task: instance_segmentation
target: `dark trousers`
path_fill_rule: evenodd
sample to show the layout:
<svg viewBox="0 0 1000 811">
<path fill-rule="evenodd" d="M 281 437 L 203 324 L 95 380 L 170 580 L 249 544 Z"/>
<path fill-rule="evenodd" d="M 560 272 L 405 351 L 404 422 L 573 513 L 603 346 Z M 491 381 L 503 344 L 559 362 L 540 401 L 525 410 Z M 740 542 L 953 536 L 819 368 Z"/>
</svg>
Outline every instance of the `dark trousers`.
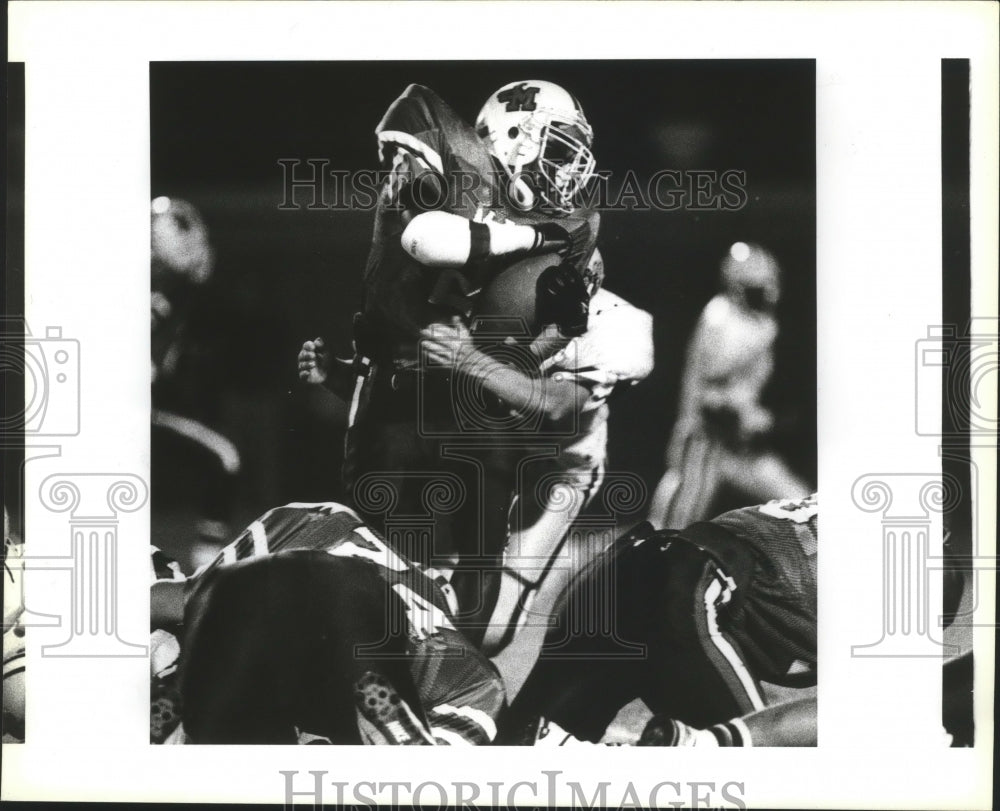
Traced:
<svg viewBox="0 0 1000 811">
<path fill-rule="evenodd" d="M 545 716 L 580 738 L 598 741 L 622 706 L 639 697 L 653 710 L 699 727 L 743 715 L 763 705 L 757 680 L 749 668 L 728 605 L 724 604 L 724 578 L 731 577 L 746 592 L 753 571 L 724 571 L 717 560 L 698 547 L 646 528 L 625 535 L 577 576 L 561 600 L 538 662 L 510 709 L 503 728 L 521 728 L 531 716 Z"/>
<path fill-rule="evenodd" d="M 451 582 L 459 602 L 455 623 L 475 645 L 480 643 L 497 598 L 513 485 L 512 468 L 500 437 L 494 432 L 462 429 L 454 411 L 450 378 L 446 375 L 421 377 L 415 372 L 394 374 L 374 366 L 357 397 L 355 418 L 347 433 L 343 477 L 351 506 L 402 555 L 425 566 L 455 569 Z"/>
</svg>

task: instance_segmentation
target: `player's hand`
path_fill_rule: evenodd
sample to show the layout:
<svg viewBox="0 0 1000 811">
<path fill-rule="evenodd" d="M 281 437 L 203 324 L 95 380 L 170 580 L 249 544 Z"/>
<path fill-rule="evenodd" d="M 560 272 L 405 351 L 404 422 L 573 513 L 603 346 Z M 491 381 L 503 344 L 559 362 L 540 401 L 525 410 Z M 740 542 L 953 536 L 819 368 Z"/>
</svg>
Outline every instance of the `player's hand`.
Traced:
<svg viewBox="0 0 1000 811">
<path fill-rule="evenodd" d="M 323 338 L 316 338 L 315 340 L 305 341 L 298 355 L 298 373 L 301 380 L 310 384 L 320 385 L 326 382 L 330 359 Z"/>
<path fill-rule="evenodd" d="M 539 363 L 561 352 L 569 344 L 569 338 L 563 334 L 555 324 L 545 324 L 538 336 L 531 342 L 531 351 Z"/>
<path fill-rule="evenodd" d="M 571 249 L 573 243 L 570 233 L 562 226 L 554 222 L 544 222 L 532 226 L 535 233 L 535 241 L 532 251 L 536 253 L 545 253 L 556 252 L 563 254 Z"/>
<path fill-rule="evenodd" d="M 564 336 L 577 337 L 586 331 L 588 319 L 590 297 L 586 284 L 581 275 L 572 264 L 564 262 L 559 265 L 550 267 L 541 273 L 536 284 L 536 311 L 537 319 L 542 325 L 555 324 Z"/>
<path fill-rule="evenodd" d="M 421 330 L 420 337 L 423 357 L 433 364 L 453 368 L 459 366 L 473 349 L 471 334 L 465 324 L 456 316 L 448 323 L 434 323 Z"/>
</svg>

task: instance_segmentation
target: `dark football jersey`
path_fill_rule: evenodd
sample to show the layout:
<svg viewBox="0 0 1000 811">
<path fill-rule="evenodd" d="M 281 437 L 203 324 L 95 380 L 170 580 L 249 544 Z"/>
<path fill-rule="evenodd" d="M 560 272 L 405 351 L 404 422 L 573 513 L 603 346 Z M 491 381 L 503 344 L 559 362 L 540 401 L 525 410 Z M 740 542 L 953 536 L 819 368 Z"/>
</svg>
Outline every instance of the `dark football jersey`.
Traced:
<svg viewBox="0 0 1000 811">
<path fill-rule="evenodd" d="M 773 501 L 763 505 L 734 510 L 717 517 L 710 523 L 723 528 L 752 550 L 756 565 L 745 596 L 735 604 L 732 630 L 761 676 L 770 680 L 781 681 L 792 662 L 798 660 L 813 666 L 816 662 L 817 583 L 816 574 L 818 528 L 818 506 L 815 494 L 805 499 Z"/>
<path fill-rule="evenodd" d="M 196 576 L 212 568 L 283 551 L 321 551 L 333 556 L 356 559 L 374 568 L 388 589 L 404 603 L 407 617 L 407 650 L 411 673 L 431 735 L 441 744 L 466 743 L 485 744 L 496 735 L 494 720 L 506 700 L 503 686 L 495 667 L 473 648 L 453 625 L 454 598 L 445 579 L 432 570 L 424 569 L 406 560 L 388 547 L 382 537 L 368 527 L 351 509 L 332 503 L 294 503 L 273 509 L 255 521 Z"/>
<path fill-rule="evenodd" d="M 474 295 L 492 275 L 510 263 L 510 259 L 484 260 L 461 269 L 434 269 L 424 267 L 405 252 L 400 243 L 407 200 L 403 191 L 407 174 L 416 166 L 436 173 L 444 189 L 437 202 L 420 193 L 411 213 L 425 206 L 479 221 L 487 217 L 529 225 L 552 220 L 553 216 L 539 211 L 521 212 L 506 198 L 506 175 L 495 162 L 482 138 L 428 87 L 410 85 L 390 107 L 376 129 L 381 168 L 389 174 L 379 195 L 372 243 L 364 275 L 365 313 L 373 332 L 379 335 L 381 354 L 396 360 L 415 360 L 417 332 L 432 322 L 446 320 L 455 313 L 468 315 Z M 595 211 L 585 210 L 557 220 L 573 236 L 572 260 L 583 266 L 594 250 L 600 218 Z"/>
<path fill-rule="evenodd" d="M 471 219 L 493 208 L 499 198 L 491 156 L 484 143 L 433 91 L 419 85 L 410 85 L 390 107 L 377 127 L 380 167 L 390 175 L 380 190 L 371 248 L 364 274 L 365 312 L 373 328 L 387 344 L 393 358 L 411 356 L 418 331 L 429 323 L 447 319 L 455 310 L 446 300 L 463 292 L 463 277 L 458 271 L 425 268 L 404 251 L 399 241 L 405 226 L 402 215 L 405 208 L 403 189 L 405 174 L 418 167 L 434 172 L 443 183 L 443 197 L 437 201 L 420 196 L 418 204 Z"/>
</svg>

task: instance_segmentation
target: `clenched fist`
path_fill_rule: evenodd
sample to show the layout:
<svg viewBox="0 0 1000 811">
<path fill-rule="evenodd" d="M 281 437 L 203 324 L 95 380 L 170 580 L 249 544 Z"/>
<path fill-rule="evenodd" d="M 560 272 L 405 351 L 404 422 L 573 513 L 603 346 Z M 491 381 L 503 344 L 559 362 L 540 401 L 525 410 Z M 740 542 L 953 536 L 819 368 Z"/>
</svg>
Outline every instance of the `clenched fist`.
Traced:
<svg viewBox="0 0 1000 811">
<path fill-rule="evenodd" d="M 326 382 L 329 369 L 330 359 L 323 339 L 319 337 L 313 340 L 304 342 L 298 356 L 298 373 L 301 380 L 310 384 L 321 385 Z"/>
</svg>

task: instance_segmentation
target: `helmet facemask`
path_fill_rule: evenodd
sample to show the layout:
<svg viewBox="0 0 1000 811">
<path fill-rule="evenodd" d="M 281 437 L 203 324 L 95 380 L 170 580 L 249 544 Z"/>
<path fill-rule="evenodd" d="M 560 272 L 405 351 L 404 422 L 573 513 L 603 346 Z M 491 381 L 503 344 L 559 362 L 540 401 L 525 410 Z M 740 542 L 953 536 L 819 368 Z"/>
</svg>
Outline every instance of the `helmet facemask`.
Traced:
<svg viewBox="0 0 1000 811">
<path fill-rule="evenodd" d="M 539 194 L 547 205 L 562 213 L 571 213 L 578 205 L 580 195 L 594 175 L 596 162 L 589 145 L 592 141 L 592 132 L 582 117 L 574 121 L 558 115 L 550 115 L 549 123 L 543 128 L 537 162 L 537 181 Z"/>
</svg>

